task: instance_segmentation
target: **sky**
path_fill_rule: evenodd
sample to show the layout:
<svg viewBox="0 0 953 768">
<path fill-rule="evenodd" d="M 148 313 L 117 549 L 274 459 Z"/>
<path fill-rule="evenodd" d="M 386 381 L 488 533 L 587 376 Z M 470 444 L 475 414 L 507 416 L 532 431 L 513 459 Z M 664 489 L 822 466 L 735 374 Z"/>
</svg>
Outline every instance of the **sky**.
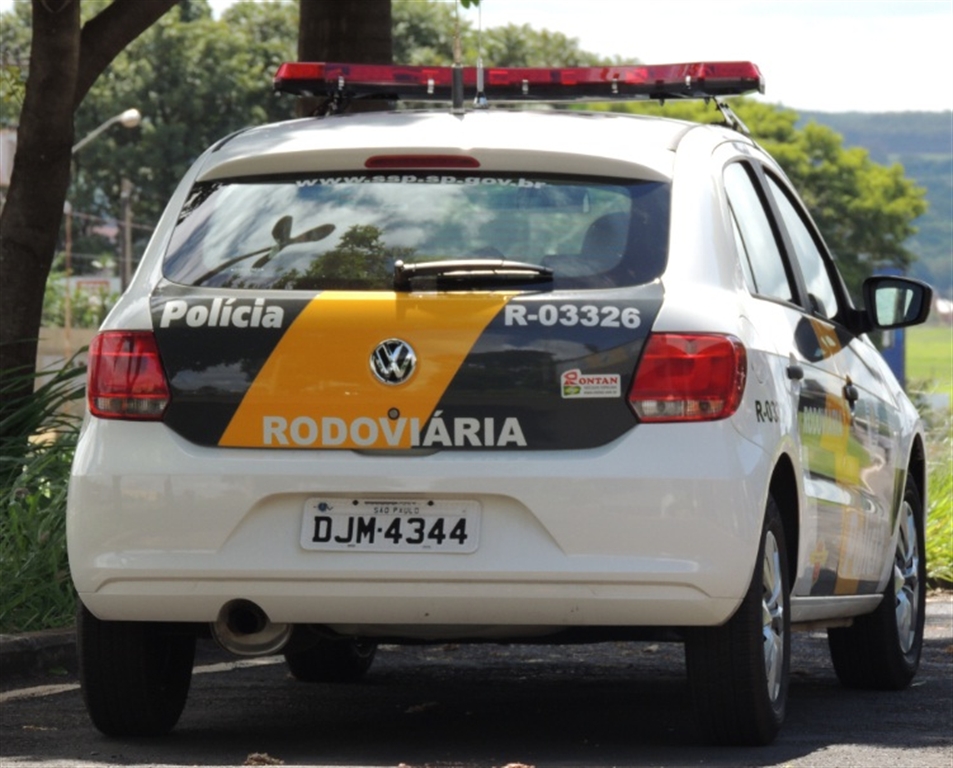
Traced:
<svg viewBox="0 0 953 768">
<path fill-rule="evenodd" d="M 829 111 L 937 111 L 953 109 L 953 0 L 647 0 L 483 0 L 483 27 L 525 23 L 562 32 L 578 39 L 582 49 L 605 55 L 637 56 L 644 63 L 656 64 L 700 60 L 751 60 L 759 66 L 766 81 L 765 101 L 804 110 Z"/>
<path fill-rule="evenodd" d="M 460 10 L 476 27 L 482 14 L 483 28 L 513 24 L 557 31 L 578 39 L 581 49 L 608 56 L 616 54 L 654 64 L 709 60 L 751 60 L 760 67 L 766 83 L 765 101 L 801 110 L 836 112 L 936 111 L 953 110 L 953 0 L 482 0 L 480 9 Z M 217 14 L 235 0 L 209 0 Z M 8 10 L 15 0 L 0 0 L 0 10 Z"/>
</svg>

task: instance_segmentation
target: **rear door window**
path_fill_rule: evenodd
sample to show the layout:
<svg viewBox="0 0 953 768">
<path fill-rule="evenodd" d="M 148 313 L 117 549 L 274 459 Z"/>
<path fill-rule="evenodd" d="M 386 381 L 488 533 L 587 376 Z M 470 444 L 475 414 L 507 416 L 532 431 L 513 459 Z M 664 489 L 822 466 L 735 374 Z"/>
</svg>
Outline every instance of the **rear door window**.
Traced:
<svg viewBox="0 0 953 768">
<path fill-rule="evenodd" d="M 791 279 L 786 268 L 774 229 L 761 198 L 745 166 L 741 163 L 732 163 L 724 169 L 724 182 L 736 232 L 743 250 L 739 255 L 742 261 L 746 279 L 754 283 L 751 287 L 756 294 L 793 303 L 794 295 Z"/>
<path fill-rule="evenodd" d="M 615 287 L 647 282 L 659 276 L 664 268 L 668 241 L 670 185 L 661 182 L 568 178 L 519 175 L 348 174 L 196 183 L 182 209 L 166 255 L 163 274 L 171 281 L 188 285 L 241 289 L 392 290 L 395 262 L 488 259 L 524 262 L 554 270 L 553 288 Z"/>
<path fill-rule="evenodd" d="M 813 312 L 824 318 L 833 318 L 839 314 L 840 308 L 836 291 L 820 248 L 802 214 L 798 210 L 786 191 L 769 175 L 765 175 L 785 226 L 791 239 L 794 253 L 804 278 L 808 292 L 808 298 Z"/>
</svg>

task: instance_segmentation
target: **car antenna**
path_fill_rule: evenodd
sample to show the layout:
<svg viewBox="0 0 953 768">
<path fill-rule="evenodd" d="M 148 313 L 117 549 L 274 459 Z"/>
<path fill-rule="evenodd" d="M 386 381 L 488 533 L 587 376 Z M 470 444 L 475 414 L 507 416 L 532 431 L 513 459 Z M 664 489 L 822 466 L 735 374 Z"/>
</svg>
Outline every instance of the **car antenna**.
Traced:
<svg viewBox="0 0 953 768">
<path fill-rule="evenodd" d="M 474 99 L 474 107 L 478 109 L 488 109 L 488 103 L 485 92 L 484 83 L 484 71 L 482 55 L 482 4 L 477 6 L 478 14 L 478 45 L 476 65 L 476 95 Z"/>
<path fill-rule="evenodd" d="M 459 9 L 459 0 L 455 1 L 455 21 L 453 45 L 453 56 L 451 90 L 452 108 L 452 114 L 464 114 L 464 83 L 462 61 Z"/>
<path fill-rule="evenodd" d="M 728 127 L 732 128 L 745 135 L 750 136 L 751 132 L 745 123 L 737 115 L 726 102 L 718 98 L 714 98 L 714 102 L 716 106 L 722 114 Z"/>
</svg>

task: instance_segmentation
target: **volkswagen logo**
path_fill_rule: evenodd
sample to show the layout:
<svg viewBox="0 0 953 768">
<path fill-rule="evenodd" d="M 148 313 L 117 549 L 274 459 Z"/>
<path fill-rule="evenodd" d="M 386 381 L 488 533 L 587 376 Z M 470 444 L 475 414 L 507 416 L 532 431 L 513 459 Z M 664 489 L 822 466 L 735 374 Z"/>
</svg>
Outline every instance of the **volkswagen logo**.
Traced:
<svg viewBox="0 0 953 768">
<path fill-rule="evenodd" d="M 370 358 L 370 367 L 376 378 L 383 383 L 394 385 L 403 383 L 411 377 L 416 367 L 416 356 L 412 347 L 407 343 L 398 339 L 390 339 L 380 343 L 375 349 Z"/>
</svg>

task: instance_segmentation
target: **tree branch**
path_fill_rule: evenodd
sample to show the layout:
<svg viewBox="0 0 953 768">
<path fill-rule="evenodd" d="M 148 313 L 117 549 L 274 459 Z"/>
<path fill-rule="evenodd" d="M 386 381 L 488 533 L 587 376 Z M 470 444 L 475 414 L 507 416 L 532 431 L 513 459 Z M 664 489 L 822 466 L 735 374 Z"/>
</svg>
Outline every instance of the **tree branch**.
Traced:
<svg viewBox="0 0 953 768">
<path fill-rule="evenodd" d="M 173 6 L 179 0 L 115 0 L 111 4 L 84 25 L 81 32 L 79 68 L 73 102 L 74 109 L 78 107 L 97 78 L 120 52 Z"/>
</svg>

